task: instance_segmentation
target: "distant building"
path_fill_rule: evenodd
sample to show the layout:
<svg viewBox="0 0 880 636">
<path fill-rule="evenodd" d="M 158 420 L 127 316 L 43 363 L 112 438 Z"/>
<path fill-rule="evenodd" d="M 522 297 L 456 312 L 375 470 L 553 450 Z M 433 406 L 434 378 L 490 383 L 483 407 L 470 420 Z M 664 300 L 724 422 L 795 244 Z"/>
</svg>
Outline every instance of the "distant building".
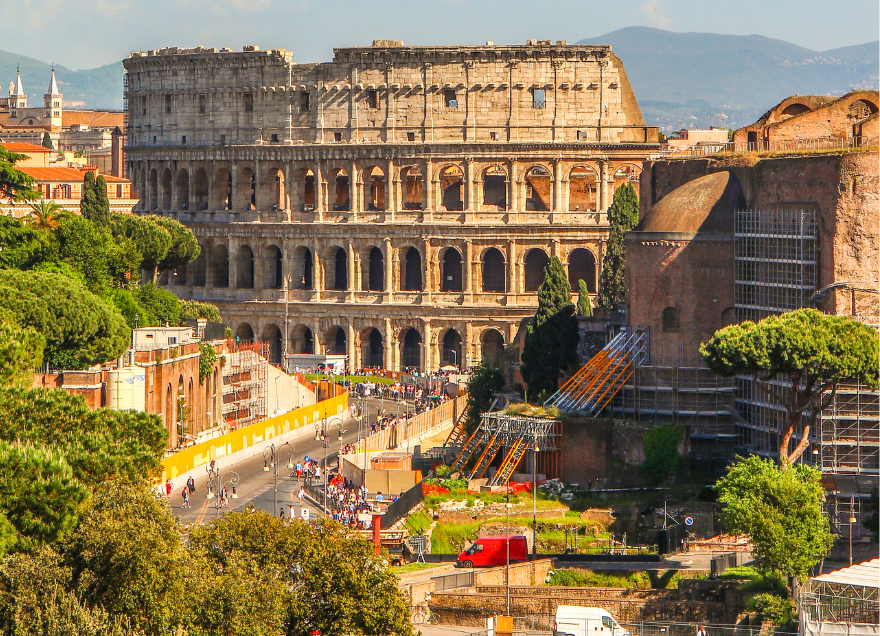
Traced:
<svg viewBox="0 0 880 636">
<path fill-rule="evenodd" d="M 13 129 L 37 132 L 42 138 L 42 132 L 47 131 L 59 133 L 62 127 L 62 94 L 59 92 L 53 68 L 49 86 L 43 97 L 43 105 L 38 107 L 32 107 L 28 105 L 28 97 L 24 89 L 21 74 L 17 71 L 16 79 L 9 87 L 8 99 L 0 99 L 0 135 L 6 129 Z"/>
<path fill-rule="evenodd" d="M 703 145 L 719 145 L 727 143 L 729 136 L 729 130 L 716 127 L 712 127 L 708 129 L 680 129 L 678 138 L 668 138 L 661 145 L 661 151 L 676 152 Z"/>
</svg>

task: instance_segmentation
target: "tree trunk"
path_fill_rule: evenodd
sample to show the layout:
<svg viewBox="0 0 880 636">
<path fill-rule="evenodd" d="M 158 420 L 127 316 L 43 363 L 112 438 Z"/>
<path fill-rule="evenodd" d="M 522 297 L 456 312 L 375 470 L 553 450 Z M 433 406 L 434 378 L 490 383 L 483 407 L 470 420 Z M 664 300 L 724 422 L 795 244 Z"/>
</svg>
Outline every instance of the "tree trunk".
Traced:
<svg viewBox="0 0 880 636">
<path fill-rule="evenodd" d="M 790 455 L 788 449 L 794 431 L 797 425 L 802 420 L 802 413 L 798 412 L 788 417 L 784 430 L 781 433 L 779 449 L 779 460 L 782 467 L 784 468 L 793 463 L 804 453 L 809 444 L 809 437 L 810 425 L 808 424 L 804 427 L 803 434 L 801 439 Z"/>
</svg>

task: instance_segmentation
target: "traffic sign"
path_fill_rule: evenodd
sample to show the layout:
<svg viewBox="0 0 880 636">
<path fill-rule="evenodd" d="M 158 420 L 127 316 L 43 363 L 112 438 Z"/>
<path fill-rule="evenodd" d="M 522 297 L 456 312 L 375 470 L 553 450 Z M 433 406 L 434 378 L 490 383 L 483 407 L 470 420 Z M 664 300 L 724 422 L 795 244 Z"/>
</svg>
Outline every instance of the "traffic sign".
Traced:
<svg viewBox="0 0 880 636">
<path fill-rule="evenodd" d="M 694 525 L 694 520 L 692 516 L 688 516 L 684 518 L 685 525 L 690 526 Z"/>
<path fill-rule="evenodd" d="M 301 516 L 304 521 L 308 521 L 309 519 L 309 509 L 304 507 L 302 508 L 301 509 Z"/>
</svg>

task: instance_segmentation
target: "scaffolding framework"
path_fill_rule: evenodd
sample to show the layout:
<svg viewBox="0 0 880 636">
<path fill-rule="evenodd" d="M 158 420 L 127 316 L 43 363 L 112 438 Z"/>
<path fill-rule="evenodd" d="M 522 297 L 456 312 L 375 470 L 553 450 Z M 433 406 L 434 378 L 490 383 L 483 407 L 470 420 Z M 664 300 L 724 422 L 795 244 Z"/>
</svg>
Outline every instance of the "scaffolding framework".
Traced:
<svg viewBox="0 0 880 636">
<path fill-rule="evenodd" d="M 234 430 L 264 419 L 268 416 L 268 365 L 269 343 L 258 343 L 238 345 L 230 343 L 230 353 L 225 354 L 225 362 L 222 368 L 223 394 L 222 414 L 225 423 L 229 429 Z"/>
</svg>

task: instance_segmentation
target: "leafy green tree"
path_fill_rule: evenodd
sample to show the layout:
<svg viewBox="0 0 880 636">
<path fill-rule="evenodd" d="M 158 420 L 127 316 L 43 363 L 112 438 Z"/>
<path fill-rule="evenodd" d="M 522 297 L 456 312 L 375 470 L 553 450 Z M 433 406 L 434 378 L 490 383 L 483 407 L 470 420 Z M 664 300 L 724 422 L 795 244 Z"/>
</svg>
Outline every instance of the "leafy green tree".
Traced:
<svg viewBox="0 0 880 636">
<path fill-rule="evenodd" d="M 501 369 L 496 366 L 481 366 L 472 373 L 467 384 L 468 397 L 465 429 L 469 434 L 474 432 L 480 423 L 481 414 L 489 410 L 493 401 L 493 395 L 502 390 L 505 384 L 505 377 Z"/>
<path fill-rule="evenodd" d="M 84 176 L 80 205 L 82 217 L 93 222 L 97 222 L 96 219 L 99 216 L 97 194 L 95 184 L 95 175 L 94 171 L 88 170 Z"/>
<path fill-rule="evenodd" d="M 0 198 L 16 201 L 27 200 L 34 200 L 40 198 L 40 193 L 35 189 L 36 181 L 31 177 L 15 167 L 16 162 L 26 159 L 25 155 L 9 152 L 4 147 L 0 147 Z"/>
<path fill-rule="evenodd" d="M 652 485 L 659 485 L 678 472 L 684 466 L 684 459 L 679 452 L 679 446 L 682 440 L 682 428 L 672 425 L 651 426 L 644 434 L 643 443 L 645 458 L 640 467 L 643 477 Z"/>
<path fill-rule="evenodd" d="M 59 225 L 59 217 L 64 211 L 58 204 L 53 201 L 47 200 L 41 200 L 37 202 L 29 204 L 31 211 L 31 217 L 28 224 L 38 229 L 52 232 L 58 229 Z"/>
<path fill-rule="evenodd" d="M 45 148 L 49 150 L 54 150 L 54 144 L 51 137 L 49 131 L 45 131 L 42 138 L 42 143 L 41 145 Z"/>
<path fill-rule="evenodd" d="M 222 322 L 219 310 L 216 305 L 208 303 L 192 300 L 180 300 L 179 304 L 181 320 L 188 319 L 194 320 L 203 319 L 214 322 Z"/>
<path fill-rule="evenodd" d="M 729 532 L 749 534 L 759 569 L 804 579 L 808 570 L 827 554 L 834 541 L 824 509 L 825 491 L 821 484 L 820 470 L 801 464 L 795 464 L 787 470 L 779 470 L 771 459 L 751 456 L 745 459 L 740 458 L 716 484 L 719 502 L 722 506 L 722 519 Z"/>
<path fill-rule="evenodd" d="M 592 317 L 592 304 L 586 282 L 581 279 L 578 281 L 579 291 L 577 305 L 577 315 L 581 317 Z"/>
<path fill-rule="evenodd" d="M 639 204 L 636 192 L 631 184 L 627 183 L 617 189 L 608 212 L 608 218 L 610 225 L 610 233 L 603 259 L 598 302 L 599 306 L 609 308 L 625 300 L 626 286 L 625 277 L 626 267 L 625 234 L 635 228 L 639 220 Z"/>
<path fill-rule="evenodd" d="M 213 372 L 214 365 L 218 358 L 215 348 L 210 342 L 202 341 L 199 344 L 199 378 L 200 384 L 204 384 L 205 378 Z"/>
<path fill-rule="evenodd" d="M 90 219 L 103 227 L 109 227 L 110 223 L 110 207 L 108 198 L 106 181 L 102 174 L 95 181 L 95 201 L 94 216 Z"/>
<path fill-rule="evenodd" d="M 160 287 L 154 282 L 149 282 L 139 287 L 137 291 L 137 299 L 140 305 L 144 307 L 155 320 L 162 324 L 167 323 L 174 325 L 180 324 L 180 311 L 179 300 L 176 295 L 169 291 Z"/>
<path fill-rule="evenodd" d="M 797 461 L 809 444 L 809 432 L 820 414 L 833 400 L 840 382 L 857 380 L 875 391 L 878 385 L 878 332 L 868 326 L 847 317 L 825 315 L 813 309 L 803 309 L 766 318 L 757 323 L 749 321 L 718 330 L 711 340 L 700 348 L 701 355 L 709 368 L 723 376 L 752 375 L 757 387 L 771 400 L 786 410 L 786 421 L 779 438 L 779 460 L 785 466 Z M 804 427 L 801 439 L 792 452 L 788 451 L 792 435 L 801 423 Z M 770 380 L 787 379 L 791 388 L 787 391 Z"/>
<path fill-rule="evenodd" d="M 154 273 L 154 281 L 160 273 L 181 268 L 198 257 L 200 250 L 198 242 L 192 232 L 178 221 L 162 217 L 154 217 L 157 223 L 171 235 L 171 244 L 166 255 L 158 264 L 158 268 Z"/>
<path fill-rule="evenodd" d="M 866 505 L 865 505 L 861 523 L 872 535 L 875 542 L 880 538 L 880 492 L 876 485 L 871 492 L 869 499 Z"/>
<path fill-rule="evenodd" d="M 45 260 L 52 259 L 57 249 L 57 243 L 49 232 L 40 229 L 31 224 L 25 225 L 19 220 L 4 216 L 0 216 L 0 269 L 28 269 Z"/>
<path fill-rule="evenodd" d="M 42 365 L 45 340 L 34 328 L 24 327 L 0 319 L 0 385 L 9 386 L 29 386 L 33 380 L 32 371 Z"/>
<path fill-rule="evenodd" d="M 554 255 L 545 269 L 543 281 L 538 291 L 538 308 L 534 318 L 527 328 L 523 347 L 521 373 L 530 391 L 535 395 L 555 392 L 558 386 L 558 378 L 577 360 L 578 328 L 571 299 L 570 285 L 564 267 Z"/>
<path fill-rule="evenodd" d="M 125 319 L 129 327 L 133 329 L 137 327 L 153 326 L 157 324 L 156 320 L 149 310 L 139 303 L 136 293 L 127 289 L 114 289 L 110 295 L 110 299 L 114 307 Z"/>
<path fill-rule="evenodd" d="M 152 216 L 139 216 L 127 214 L 114 214 L 111 221 L 112 233 L 118 241 L 122 236 L 132 240 L 143 261 L 138 265 L 151 274 L 150 278 L 155 280 L 157 276 L 156 271 L 160 263 L 165 259 L 172 244 L 171 233 L 157 222 L 158 217 Z"/>
<path fill-rule="evenodd" d="M 70 280 L 74 281 L 83 287 L 86 286 L 85 279 L 81 273 L 74 269 L 67 262 L 48 260 L 36 264 L 30 269 L 33 271 L 59 275 Z"/>
<path fill-rule="evenodd" d="M 71 215 L 63 218 L 56 234 L 59 241 L 59 254 L 61 259 L 83 275 L 89 290 L 100 296 L 105 295 L 111 286 L 110 266 L 112 257 L 112 241 L 108 232 L 98 225 L 81 216 Z"/>
</svg>

